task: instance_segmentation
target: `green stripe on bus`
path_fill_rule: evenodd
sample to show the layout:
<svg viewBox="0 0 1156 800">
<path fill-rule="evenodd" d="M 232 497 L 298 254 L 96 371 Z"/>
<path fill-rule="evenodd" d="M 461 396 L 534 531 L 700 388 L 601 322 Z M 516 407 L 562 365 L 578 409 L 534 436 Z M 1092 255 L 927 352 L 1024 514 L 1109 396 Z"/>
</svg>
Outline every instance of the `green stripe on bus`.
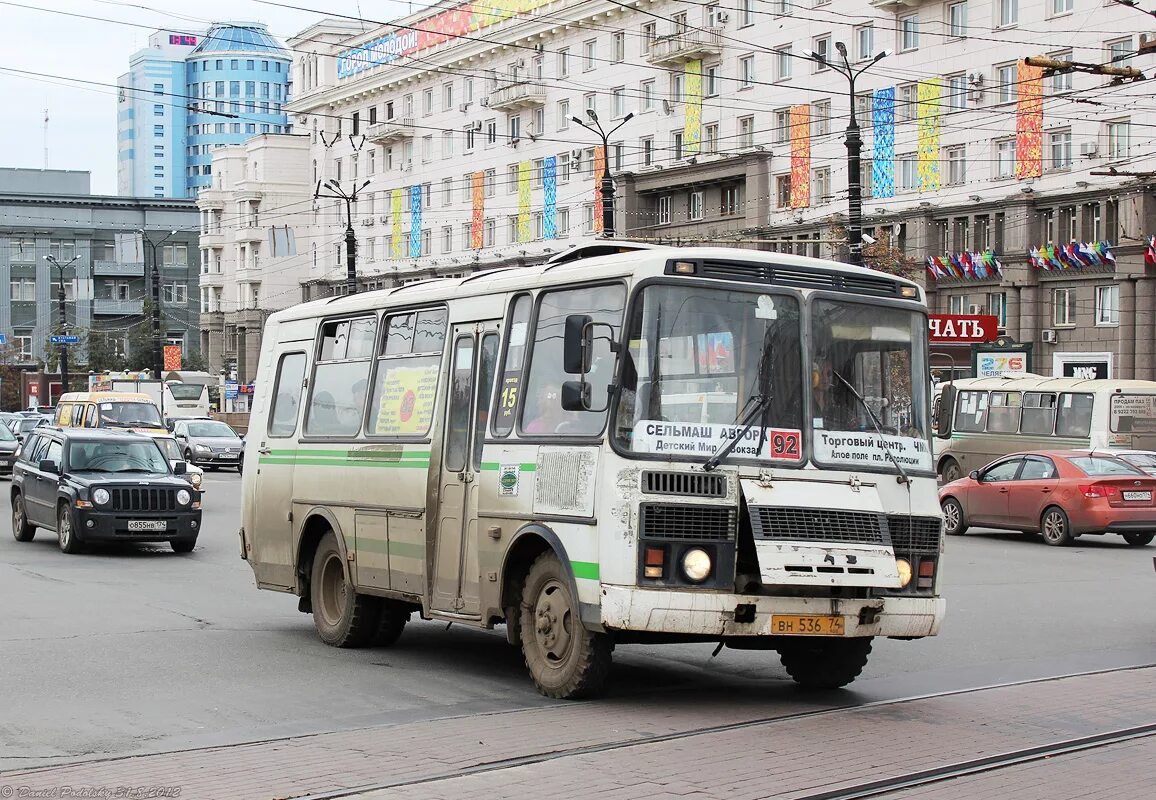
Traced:
<svg viewBox="0 0 1156 800">
<path fill-rule="evenodd" d="M 396 461 L 361 460 L 353 459 L 294 457 L 279 457 L 265 456 L 260 459 L 260 464 L 267 465 L 295 465 L 384 468 L 429 468 L 429 459 L 407 459 Z"/>
<path fill-rule="evenodd" d="M 572 570 L 576 578 L 594 580 L 599 580 L 600 574 L 599 564 L 595 562 L 591 562 L 571 561 Z"/>
<path fill-rule="evenodd" d="M 483 462 L 481 465 L 481 471 L 499 471 L 502 466 L 509 466 L 498 462 Z M 521 471 L 531 472 L 536 471 L 536 463 L 523 463 L 519 464 L 514 464 L 514 466 L 518 466 Z"/>
<path fill-rule="evenodd" d="M 375 459 L 406 458 L 422 457 L 427 459 L 431 456 L 431 451 L 421 450 L 394 450 L 390 451 L 384 450 L 357 449 L 351 450 L 328 450 L 304 448 L 302 449 L 271 449 L 266 455 L 282 457 L 300 455 L 306 455 L 314 457 L 355 458 Z"/>
</svg>

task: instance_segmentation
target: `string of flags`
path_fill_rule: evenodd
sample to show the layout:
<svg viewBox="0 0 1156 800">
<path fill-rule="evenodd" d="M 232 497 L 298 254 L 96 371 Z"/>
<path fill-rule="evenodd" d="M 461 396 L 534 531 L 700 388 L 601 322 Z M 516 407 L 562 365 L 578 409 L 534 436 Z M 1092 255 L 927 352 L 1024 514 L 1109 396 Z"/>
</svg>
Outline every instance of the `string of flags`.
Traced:
<svg viewBox="0 0 1156 800">
<path fill-rule="evenodd" d="M 1029 253 L 1030 263 L 1038 270 L 1049 271 L 1075 269 L 1082 269 L 1089 266 L 1103 266 L 1116 263 L 1116 259 L 1111 250 L 1111 244 L 1105 240 L 1096 242 L 1074 242 L 1058 245 L 1051 244 L 1031 249 Z"/>
<path fill-rule="evenodd" d="M 1144 261 L 1147 266 L 1156 266 L 1156 236 L 1150 236 L 1147 240 L 1144 256 Z"/>
<path fill-rule="evenodd" d="M 981 252 L 965 252 L 950 254 L 943 256 L 928 256 L 927 261 L 927 268 L 930 279 L 935 280 L 943 278 L 982 279 L 994 276 L 1003 277 L 1003 266 L 993 249 L 989 248 Z"/>
</svg>

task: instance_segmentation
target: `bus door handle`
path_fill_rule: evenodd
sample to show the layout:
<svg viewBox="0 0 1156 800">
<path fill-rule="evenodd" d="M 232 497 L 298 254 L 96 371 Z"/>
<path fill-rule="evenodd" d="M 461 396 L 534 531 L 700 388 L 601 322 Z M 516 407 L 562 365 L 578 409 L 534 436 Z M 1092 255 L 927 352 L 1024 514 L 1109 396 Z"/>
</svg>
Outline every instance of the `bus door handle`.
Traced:
<svg viewBox="0 0 1156 800">
<path fill-rule="evenodd" d="M 271 450 L 267 447 L 263 446 L 258 449 L 258 453 L 262 455 L 267 455 L 271 454 Z"/>
<path fill-rule="evenodd" d="M 469 483 L 473 481 L 474 477 L 472 471 L 463 471 L 458 473 L 458 478 L 461 482 L 465 483 Z"/>
</svg>

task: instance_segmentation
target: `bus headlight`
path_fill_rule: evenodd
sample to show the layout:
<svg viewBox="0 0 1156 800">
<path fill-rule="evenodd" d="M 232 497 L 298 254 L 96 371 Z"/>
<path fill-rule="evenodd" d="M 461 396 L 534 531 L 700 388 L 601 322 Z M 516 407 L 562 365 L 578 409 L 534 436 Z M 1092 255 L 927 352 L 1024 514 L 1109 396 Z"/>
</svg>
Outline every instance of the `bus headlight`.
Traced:
<svg viewBox="0 0 1156 800">
<path fill-rule="evenodd" d="M 910 583 L 913 576 L 913 571 L 910 562 L 904 559 L 900 558 L 896 560 L 896 564 L 900 582 L 900 588 L 906 588 Z"/>
<path fill-rule="evenodd" d="M 179 505 L 188 505 L 193 497 L 188 490 L 182 489 L 177 492 L 176 498 Z"/>
<path fill-rule="evenodd" d="M 92 500 L 97 505 L 106 505 L 110 500 L 110 493 L 105 488 L 97 488 L 92 493 Z"/>
<path fill-rule="evenodd" d="M 693 548 L 686 551 L 683 555 L 681 564 L 683 573 L 686 579 L 694 583 L 701 583 L 709 577 L 712 569 L 712 563 L 710 555 L 704 550 L 700 548 Z"/>
</svg>

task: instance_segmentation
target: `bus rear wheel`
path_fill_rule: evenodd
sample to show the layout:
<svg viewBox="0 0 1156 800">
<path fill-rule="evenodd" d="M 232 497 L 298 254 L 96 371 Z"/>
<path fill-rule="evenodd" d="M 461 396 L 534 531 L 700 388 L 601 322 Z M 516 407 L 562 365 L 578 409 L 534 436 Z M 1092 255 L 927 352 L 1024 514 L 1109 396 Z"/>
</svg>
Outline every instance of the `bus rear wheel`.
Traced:
<svg viewBox="0 0 1156 800">
<path fill-rule="evenodd" d="M 378 598 L 357 593 L 346 573 L 345 562 L 334 533 L 330 530 L 321 539 L 312 562 L 310 588 L 312 609 L 316 629 L 322 641 L 332 646 L 344 648 L 362 647 L 369 644 L 377 631 L 380 614 L 380 603 Z"/>
<path fill-rule="evenodd" d="M 872 646 L 872 637 L 855 638 L 799 637 L 790 640 L 778 648 L 781 663 L 793 680 L 804 689 L 814 690 L 835 689 L 848 685 L 858 677 L 867 662 Z"/>
<path fill-rule="evenodd" d="M 526 666 L 540 693 L 555 699 L 580 699 L 600 694 L 608 675 L 612 658 L 612 646 L 608 636 L 586 630 L 581 621 L 578 602 L 571 589 L 572 582 L 567 570 L 552 551 L 539 556 L 531 566 L 523 583 L 520 616 L 520 639 Z"/>
<path fill-rule="evenodd" d="M 954 458 L 947 458 L 940 466 L 939 474 L 942 484 L 946 484 L 952 482 L 961 478 L 963 474 L 959 464 Z"/>
</svg>

